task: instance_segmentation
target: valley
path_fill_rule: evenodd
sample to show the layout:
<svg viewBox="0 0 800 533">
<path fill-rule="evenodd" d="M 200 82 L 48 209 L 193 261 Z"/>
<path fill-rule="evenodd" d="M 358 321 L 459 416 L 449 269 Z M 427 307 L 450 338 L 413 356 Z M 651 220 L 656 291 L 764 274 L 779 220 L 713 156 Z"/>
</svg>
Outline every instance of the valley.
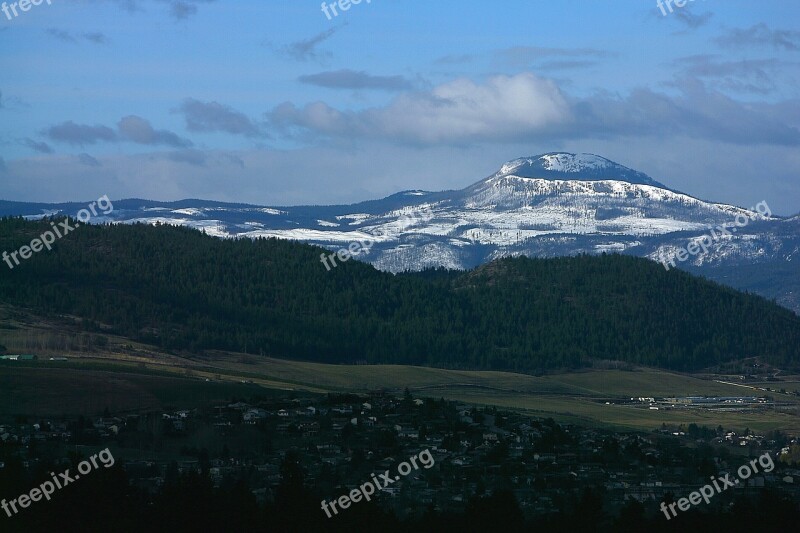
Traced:
<svg viewBox="0 0 800 533">
<path fill-rule="evenodd" d="M 800 376 L 783 376 L 777 381 L 753 381 L 749 391 L 737 384 L 719 383 L 727 375 L 694 375 L 644 368 L 625 370 L 595 370 L 539 376 L 502 372 L 453 370 L 397 365 L 334 365 L 256 357 L 233 353 L 216 353 L 207 358 L 179 357 L 139 349 L 135 354 L 108 353 L 68 355 L 67 362 L 50 362 L 44 354 L 37 363 L 1 362 L 0 373 L 4 391 L 0 396 L 0 413 L 95 414 L 107 406 L 116 411 L 134 411 L 179 405 L 197 406 L 215 399 L 257 394 L 259 390 L 318 394 L 383 392 L 399 396 L 407 386 L 415 396 L 446 399 L 476 405 L 495 406 L 561 421 L 621 430 L 653 431 L 663 424 L 690 424 L 767 431 L 777 429 L 800 434 Z M 769 397 L 769 404 L 727 411 L 702 406 L 692 409 L 662 407 L 656 411 L 630 399 L 644 397 Z"/>
</svg>

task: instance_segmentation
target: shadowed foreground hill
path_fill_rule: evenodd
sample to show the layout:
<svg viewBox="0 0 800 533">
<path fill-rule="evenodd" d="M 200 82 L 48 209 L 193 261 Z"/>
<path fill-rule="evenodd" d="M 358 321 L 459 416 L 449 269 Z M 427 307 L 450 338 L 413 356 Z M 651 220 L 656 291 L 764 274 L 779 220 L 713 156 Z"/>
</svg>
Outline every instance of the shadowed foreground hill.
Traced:
<svg viewBox="0 0 800 533">
<path fill-rule="evenodd" d="M 796 367 L 800 353 L 800 317 L 762 298 L 741 293 L 643 259 L 615 255 L 550 259 L 505 258 L 469 272 L 434 271 L 394 276 L 353 260 L 329 271 L 319 262 L 321 249 L 283 240 L 220 240 L 189 229 L 164 226 L 122 225 L 81 227 L 12 270 L 0 263 L 0 300 L 47 314 L 67 314 L 83 318 L 86 330 L 104 330 L 174 350 L 218 349 L 325 362 L 377 362 L 532 372 L 585 366 L 598 359 L 611 359 L 677 370 L 693 370 L 740 358 L 758 356 L 775 365 Z M 16 250 L 50 227 L 50 223 L 5 219 L 0 220 L 0 252 Z"/>
</svg>

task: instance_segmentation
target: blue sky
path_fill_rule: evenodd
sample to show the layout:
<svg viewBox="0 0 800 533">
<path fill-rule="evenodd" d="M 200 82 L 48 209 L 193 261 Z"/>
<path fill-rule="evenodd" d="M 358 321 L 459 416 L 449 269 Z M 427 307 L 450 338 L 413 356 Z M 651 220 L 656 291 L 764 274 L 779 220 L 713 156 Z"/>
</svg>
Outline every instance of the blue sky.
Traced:
<svg viewBox="0 0 800 533">
<path fill-rule="evenodd" d="M 166 200 L 198 198 L 276 205 L 346 203 L 380 197 L 405 189 L 460 189 L 494 172 L 505 160 L 552 151 L 593 152 L 647 173 L 666 185 L 702 198 L 745 206 L 766 200 L 777 214 L 800 212 L 800 3 L 793 0 L 694 0 L 664 16 L 654 0 L 546 1 L 365 0 L 329 20 L 317 0 L 51 0 L 9 19 L 0 11 L 0 199 L 32 201 L 82 201 L 106 194 L 115 199 L 133 197 Z"/>
</svg>

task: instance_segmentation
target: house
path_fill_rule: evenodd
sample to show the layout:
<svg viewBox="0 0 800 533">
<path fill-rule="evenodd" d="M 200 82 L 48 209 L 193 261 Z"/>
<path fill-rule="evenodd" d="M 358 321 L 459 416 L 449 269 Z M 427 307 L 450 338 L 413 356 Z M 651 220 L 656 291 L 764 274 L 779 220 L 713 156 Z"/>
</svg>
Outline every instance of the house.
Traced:
<svg viewBox="0 0 800 533">
<path fill-rule="evenodd" d="M 406 427 L 405 428 L 395 424 L 395 428 L 398 432 L 398 435 L 400 438 L 419 439 L 419 431 L 415 429 Z"/>
<path fill-rule="evenodd" d="M 320 427 L 319 423 L 315 422 L 305 423 L 299 425 L 299 430 L 301 431 L 304 438 L 315 437 L 319 432 Z"/>
<path fill-rule="evenodd" d="M 341 447 L 337 445 L 331 444 L 324 444 L 322 445 L 316 445 L 317 449 L 321 456 L 325 457 L 329 457 L 336 456 L 341 454 Z"/>
<path fill-rule="evenodd" d="M 96 420 L 93 424 L 93 428 L 100 430 L 107 430 L 113 426 L 117 426 L 118 428 L 123 426 L 123 422 L 120 418 L 112 417 L 110 418 L 101 418 Z M 170 415 L 164 415 L 165 418 Z"/>
<path fill-rule="evenodd" d="M 257 423 L 262 420 L 264 420 L 269 416 L 265 410 L 257 408 L 252 408 L 244 413 L 243 418 L 244 423 L 252 425 L 258 424 Z"/>
<path fill-rule="evenodd" d="M 6 355 L 4 356 L 0 356 L 0 360 L 17 361 L 37 361 L 39 356 L 33 355 Z"/>
</svg>

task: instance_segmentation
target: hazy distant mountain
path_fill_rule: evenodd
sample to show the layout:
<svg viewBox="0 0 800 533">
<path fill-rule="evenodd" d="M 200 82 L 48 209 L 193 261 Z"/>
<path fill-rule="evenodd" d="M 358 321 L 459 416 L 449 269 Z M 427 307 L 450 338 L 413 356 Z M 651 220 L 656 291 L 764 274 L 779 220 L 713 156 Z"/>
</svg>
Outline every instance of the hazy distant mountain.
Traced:
<svg viewBox="0 0 800 533">
<path fill-rule="evenodd" d="M 715 238 L 705 251 L 675 265 L 733 286 L 759 293 L 800 312 L 800 217 L 785 219 L 763 216 L 763 212 L 701 200 L 672 189 L 641 173 L 593 154 L 552 153 L 509 161 L 491 176 L 461 190 L 440 192 L 404 191 L 383 199 L 342 206 L 265 207 L 194 200 L 167 203 L 142 200 L 114 201 L 115 212 L 97 221 L 163 223 L 194 227 L 220 237 L 275 237 L 318 244 L 337 251 L 355 241 L 375 243 L 359 257 L 383 270 L 394 272 L 440 266 L 456 269 L 470 268 L 502 256 L 521 255 L 550 257 L 586 253 L 619 252 L 660 260 L 708 234 L 711 229 L 748 217 L 748 225 L 730 233 L 714 231 Z M 0 201 L 0 214 L 39 216 L 55 213 L 75 213 L 86 204 L 27 204 Z"/>
</svg>

